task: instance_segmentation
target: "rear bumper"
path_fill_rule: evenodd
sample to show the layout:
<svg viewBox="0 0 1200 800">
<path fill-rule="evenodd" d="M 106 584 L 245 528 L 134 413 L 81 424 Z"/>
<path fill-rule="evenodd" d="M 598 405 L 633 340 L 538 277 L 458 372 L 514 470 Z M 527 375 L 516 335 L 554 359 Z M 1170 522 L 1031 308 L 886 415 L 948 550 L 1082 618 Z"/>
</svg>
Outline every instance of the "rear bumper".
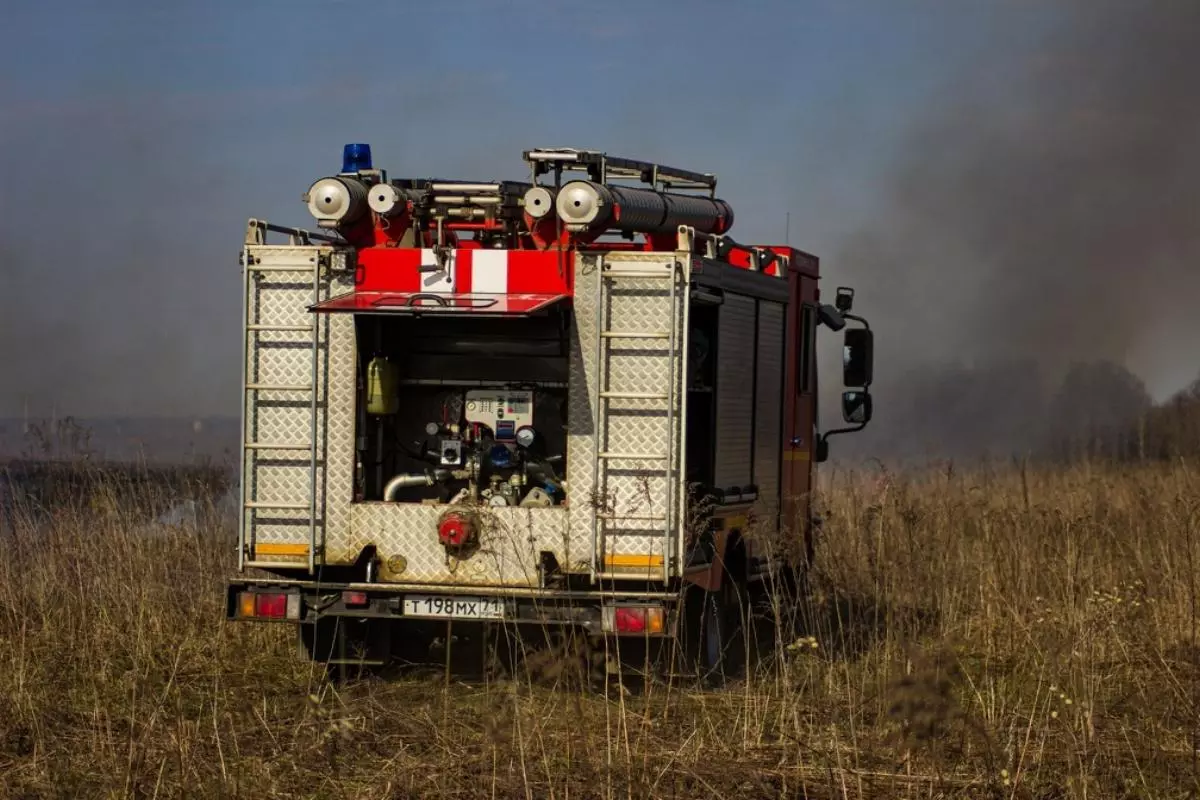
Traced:
<svg viewBox="0 0 1200 800">
<path fill-rule="evenodd" d="M 256 621 L 312 624 L 326 617 L 346 617 L 420 623 L 438 622 L 489 623 L 524 625 L 557 625 L 577 627 L 598 635 L 666 636 L 671 632 L 680 597 L 677 591 L 555 591 L 488 587 L 409 584 L 345 583 L 263 578 L 226 582 L 226 618 L 231 621 Z M 246 592 L 285 593 L 290 601 L 280 606 L 290 609 L 287 617 L 248 616 L 242 613 L 240 600 Z M 655 630 L 627 631 L 616 630 L 614 613 L 617 608 L 661 609 L 662 624 Z M 414 612 L 405 599 L 414 596 L 431 596 L 459 600 L 453 607 L 466 613 L 452 616 Z M 479 615 L 476 600 L 485 600 L 493 615 Z"/>
</svg>

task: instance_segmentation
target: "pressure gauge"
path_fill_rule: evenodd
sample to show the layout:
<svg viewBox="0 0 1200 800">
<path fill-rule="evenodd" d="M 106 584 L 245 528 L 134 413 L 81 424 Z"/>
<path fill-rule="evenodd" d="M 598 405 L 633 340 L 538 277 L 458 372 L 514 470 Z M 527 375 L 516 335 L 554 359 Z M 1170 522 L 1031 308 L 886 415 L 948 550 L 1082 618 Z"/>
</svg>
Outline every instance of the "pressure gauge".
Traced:
<svg viewBox="0 0 1200 800">
<path fill-rule="evenodd" d="M 518 445 L 526 448 L 530 447 L 533 443 L 536 435 L 534 429 L 528 426 L 524 426 L 516 431 L 515 437 Z"/>
</svg>

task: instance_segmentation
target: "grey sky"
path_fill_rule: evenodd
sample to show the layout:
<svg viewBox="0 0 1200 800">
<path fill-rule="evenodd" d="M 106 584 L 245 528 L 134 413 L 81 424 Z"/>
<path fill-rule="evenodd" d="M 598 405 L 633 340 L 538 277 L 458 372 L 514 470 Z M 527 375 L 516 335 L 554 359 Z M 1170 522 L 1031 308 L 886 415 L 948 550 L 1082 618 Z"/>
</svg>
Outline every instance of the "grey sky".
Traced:
<svg viewBox="0 0 1200 800">
<path fill-rule="evenodd" d="M 896 215 L 917 163 L 970 164 L 963 140 L 979 130 L 947 124 L 967 89 L 1011 102 L 1014 113 L 1044 113 L 1022 88 L 1032 65 L 1056 56 L 1070 5 L 1027 2 L 764 2 L 743 4 L 635 3 L 458 2 L 433 12 L 434 4 L 251 2 L 106 3 L 25 3 L 5 15 L 11 38 L 0 55 L 0 166 L 9 183 L 0 212 L 0 333 L 8 344 L 0 387 L 0 415 L 18 414 L 26 397 L 36 410 L 92 415 L 236 413 L 240 299 L 236 258 L 247 216 L 309 225 L 299 196 L 312 180 L 337 169 L 343 142 L 367 140 L 391 175 L 521 178 L 520 150 L 532 146 L 584 146 L 718 173 L 721 193 L 738 212 L 733 234 L 740 240 L 780 240 L 790 210 L 792 243 L 821 255 L 830 287 L 853 279 L 861 306 L 901 348 L 991 354 L 979 291 L 993 293 L 978 249 L 991 247 L 992 234 L 964 238 L 930 223 L 929 214 L 945 214 L 944 197 L 913 206 L 917 219 Z M 1196 373 L 1195 356 L 1135 334 L 1113 346 L 1160 396 Z M 1154 336 L 1196 342 L 1196 322 L 1173 311 Z M 1055 102 L 1071 102 L 1073 85 L 1086 85 L 1087 71 L 1074 73 Z M 930 267 L 932 257 L 953 252 L 962 268 Z M 947 137 L 922 150 L 920 138 L 933 124 Z M 946 291 L 959 307 L 938 312 L 937 295 Z M 958 179 L 966 203 L 974 189 L 967 172 Z M 1031 208 L 1059 199 L 1030 196 Z"/>
</svg>

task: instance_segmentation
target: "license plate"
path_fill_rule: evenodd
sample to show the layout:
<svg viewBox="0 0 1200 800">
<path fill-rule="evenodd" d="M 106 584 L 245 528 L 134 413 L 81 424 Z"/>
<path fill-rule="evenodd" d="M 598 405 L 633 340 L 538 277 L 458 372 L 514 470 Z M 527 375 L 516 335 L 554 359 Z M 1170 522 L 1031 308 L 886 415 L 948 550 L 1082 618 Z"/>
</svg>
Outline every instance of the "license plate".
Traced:
<svg viewBox="0 0 1200 800">
<path fill-rule="evenodd" d="M 504 603 L 496 598 L 453 596 L 407 595 L 404 599 L 404 615 L 454 619 L 504 619 Z"/>
</svg>

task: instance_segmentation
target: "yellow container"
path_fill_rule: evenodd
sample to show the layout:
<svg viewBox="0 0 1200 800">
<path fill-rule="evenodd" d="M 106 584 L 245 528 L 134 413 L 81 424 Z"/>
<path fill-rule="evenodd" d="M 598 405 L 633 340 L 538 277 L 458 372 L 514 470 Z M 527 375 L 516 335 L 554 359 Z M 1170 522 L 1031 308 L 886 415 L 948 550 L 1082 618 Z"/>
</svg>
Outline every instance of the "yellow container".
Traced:
<svg viewBox="0 0 1200 800">
<path fill-rule="evenodd" d="M 367 373 L 367 413 L 373 415 L 389 415 L 397 412 L 399 403 L 398 384 L 399 377 L 397 365 L 378 355 L 369 362 Z"/>
</svg>

